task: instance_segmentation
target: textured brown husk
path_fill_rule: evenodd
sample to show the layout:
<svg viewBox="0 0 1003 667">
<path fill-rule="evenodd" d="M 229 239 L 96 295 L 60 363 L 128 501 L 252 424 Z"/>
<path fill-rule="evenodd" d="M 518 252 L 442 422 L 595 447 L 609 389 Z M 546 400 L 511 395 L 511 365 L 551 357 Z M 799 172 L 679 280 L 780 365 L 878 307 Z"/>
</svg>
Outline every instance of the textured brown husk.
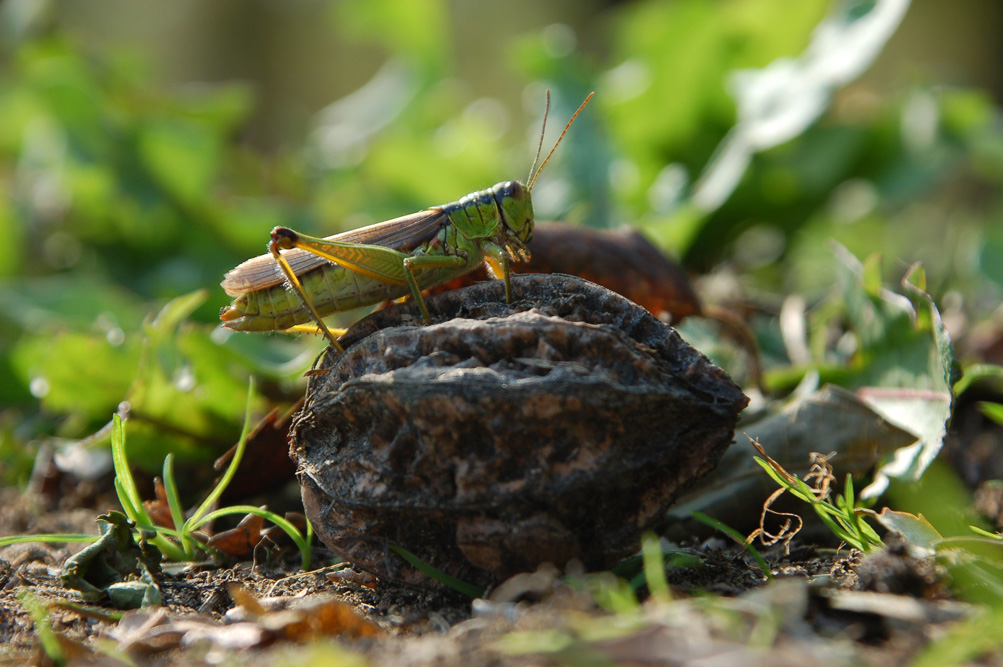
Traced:
<svg viewBox="0 0 1003 667">
<path fill-rule="evenodd" d="M 359 321 L 342 340 L 346 354 L 325 356 L 319 367 L 327 372 L 312 377 L 303 410 L 294 419 L 290 435 L 308 517 L 326 545 L 358 566 L 384 577 L 423 586 L 437 585 L 388 548 L 398 544 L 438 569 L 481 586 L 546 561 L 561 565 L 576 557 L 592 568 L 606 567 L 634 550 L 642 530 L 657 526 L 678 494 L 715 465 L 732 440 L 735 422 L 748 400 L 725 373 L 688 345 L 670 328 L 624 297 L 586 281 L 563 275 L 514 276 L 515 303 L 506 305 L 501 282 L 495 281 L 428 297 L 432 325 L 418 326 L 413 304 L 393 306 Z"/>
</svg>

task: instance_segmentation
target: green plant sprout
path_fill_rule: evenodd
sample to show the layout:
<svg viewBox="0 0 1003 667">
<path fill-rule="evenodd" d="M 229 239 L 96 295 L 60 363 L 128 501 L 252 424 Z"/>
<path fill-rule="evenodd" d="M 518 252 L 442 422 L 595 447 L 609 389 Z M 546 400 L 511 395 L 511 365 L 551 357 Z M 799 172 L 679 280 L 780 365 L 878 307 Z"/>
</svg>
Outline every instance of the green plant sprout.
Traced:
<svg viewBox="0 0 1003 667">
<path fill-rule="evenodd" d="M 262 508 L 246 505 L 230 506 L 211 511 L 233 478 L 242 459 L 252 424 L 251 413 L 254 386 L 253 379 L 249 386 L 243 429 L 231 461 L 223 476 L 200 506 L 186 520 L 181 503 L 173 468 L 173 454 L 166 455 L 163 466 L 163 483 L 174 528 L 167 528 L 155 524 L 145 509 L 131 472 L 127 456 L 125 424 L 118 414 L 113 417 L 111 438 L 113 463 L 115 474 L 114 486 L 123 511 L 133 524 L 137 535 L 142 531 L 153 532 L 154 536 L 150 541 L 166 559 L 174 561 L 195 561 L 200 551 L 213 554 L 215 550 L 201 543 L 195 536 L 196 530 L 222 516 L 238 514 L 255 514 L 272 522 L 287 533 L 300 551 L 303 570 L 309 570 L 311 555 L 312 527 L 308 521 L 306 536 L 285 518 Z M 10 544 L 32 542 L 65 543 L 93 542 L 97 538 L 92 535 L 70 534 L 47 534 L 43 535 L 24 535 L 0 538 L 0 548 Z"/>
<path fill-rule="evenodd" d="M 833 479 L 831 467 L 824 456 L 815 454 L 812 469 L 803 480 L 786 471 L 777 461 L 768 456 L 758 441 L 752 440 L 753 445 L 763 458 L 755 457 L 756 461 L 780 487 L 764 504 L 763 520 L 768 512 L 776 513 L 769 506 L 784 490 L 810 505 L 829 530 L 844 543 L 865 553 L 885 545 L 873 528 L 862 518 L 872 510 L 856 506 L 852 476 L 847 474 L 843 495 L 837 494 L 832 503 L 830 484 Z M 800 528 L 800 517 L 790 515 L 798 520 L 797 528 L 791 530 L 789 519 L 779 533 L 769 537 L 771 544 L 781 541 L 789 542 Z M 748 542 L 760 535 L 770 536 L 762 526 L 749 536 Z M 809 486 L 805 480 L 815 480 L 815 486 Z"/>
<path fill-rule="evenodd" d="M 976 534 L 980 536 L 985 537 L 991 538 L 999 541 L 1003 541 L 1003 533 L 996 532 L 992 532 L 984 529 L 977 526 L 972 525 L 968 527 Z"/>
</svg>

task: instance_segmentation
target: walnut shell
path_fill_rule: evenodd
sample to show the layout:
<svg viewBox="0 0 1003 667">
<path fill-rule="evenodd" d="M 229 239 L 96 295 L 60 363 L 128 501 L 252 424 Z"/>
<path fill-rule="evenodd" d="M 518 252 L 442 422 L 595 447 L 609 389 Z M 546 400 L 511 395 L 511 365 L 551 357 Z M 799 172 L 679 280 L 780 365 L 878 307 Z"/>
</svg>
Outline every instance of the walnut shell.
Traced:
<svg viewBox="0 0 1003 667">
<path fill-rule="evenodd" d="M 725 373 L 684 342 L 676 332 L 627 299 L 587 281 L 564 275 L 514 275 L 515 303 L 506 305 L 501 282 L 494 281 L 426 298 L 433 324 L 418 327 L 414 304 L 395 305 L 361 320 L 342 339 L 345 355 L 328 354 L 319 365 L 324 372 L 311 378 L 303 410 L 295 418 L 289 435 L 308 517 L 326 546 L 367 571 L 405 583 L 437 586 L 387 547 L 396 543 L 435 567 L 468 582 L 486 586 L 547 561 L 561 566 L 575 557 L 591 568 L 605 568 L 637 549 L 639 534 L 663 521 L 668 507 L 685 488 L 714 467 L 732 440 L 735 423 L 748 400 Z"/>
</svg>

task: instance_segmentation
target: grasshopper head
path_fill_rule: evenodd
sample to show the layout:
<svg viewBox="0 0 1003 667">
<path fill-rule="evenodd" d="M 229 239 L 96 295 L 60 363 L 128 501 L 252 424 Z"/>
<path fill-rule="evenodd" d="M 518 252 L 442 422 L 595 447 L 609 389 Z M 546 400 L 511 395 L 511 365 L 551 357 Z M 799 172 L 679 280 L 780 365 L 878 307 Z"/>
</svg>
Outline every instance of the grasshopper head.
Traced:
<svg viewBox="0 0 1003 667">
<path fill-rule="evenodd" d="M 517 181 L 508 181 L 497 184 L 492 188 L 495 199 L 503 215 L 504 230 L 503 234 L 517 245 L 523 247 L 531 240 L 534 220 L 534 216 L 531 195 L 529 189 Z"/>
</svg>

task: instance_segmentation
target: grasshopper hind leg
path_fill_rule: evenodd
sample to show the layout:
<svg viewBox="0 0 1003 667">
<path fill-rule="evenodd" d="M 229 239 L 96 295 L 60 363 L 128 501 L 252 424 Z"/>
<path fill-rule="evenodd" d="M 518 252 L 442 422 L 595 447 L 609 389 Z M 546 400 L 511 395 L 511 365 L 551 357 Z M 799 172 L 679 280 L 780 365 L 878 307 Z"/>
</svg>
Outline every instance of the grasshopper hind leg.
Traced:
<svg viewBox="0 0 1003 667">
<path fill-rule="evenodd" d="M 318 326 L 314 324 L 299 324 L 282 330 L 281 333 L 290 334 L 303 334 L 326 335 L 324 331 Z M 331 328 L 327 329 L 338 338 L 342 336 L 346 333 L 347 329 Z"/>
<path fill-rule="evenodd" d="M 326 325 L 303 287 L 301 282 L 280 250 L 295 247 L 299 236 L 292 230 L 277 226 L 272 232 L 268 248 L 289 283 L 308 309 L 316 322 L 318 329 L 327 337 L 331 346 L 340 353 L 344 353 L 344 349 L 331 330 Z"/>
</svg>

